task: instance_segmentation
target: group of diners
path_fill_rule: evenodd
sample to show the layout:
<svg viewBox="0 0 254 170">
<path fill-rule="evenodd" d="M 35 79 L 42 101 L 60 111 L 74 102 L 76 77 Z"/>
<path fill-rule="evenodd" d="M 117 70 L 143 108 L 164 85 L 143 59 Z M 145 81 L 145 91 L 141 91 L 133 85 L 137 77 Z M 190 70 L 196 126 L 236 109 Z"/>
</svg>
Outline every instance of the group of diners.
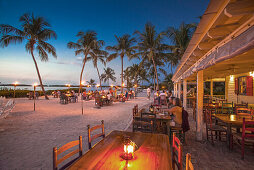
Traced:
<svg viewBox="0 0 254 170">
<path fill-rule="evenodd" d="M 27 93 L 27 96 L 29 100 L 34 99 L 34 98 L 37 99 L 39 98 L 39 94 L 36 90 L 35 93 L 31 91 Z"/>
<path fill-rule="evenodd" d="M 136 91 L 130 90 L 129 91 L 125 90 L 122 94 L 120 90 L 121 89 L 117 89 L 110 88 L 107 90 L 88 90 L 84 89 L 81 93 L 81 100 L 89 101 L 90 100 L 95 100 L 95 106 L 99 106 L 100 107 L 104 105 L 109 105 L 117 101 L 124 102 L 129 100 L 130 99 L 134 99 L 136 95 L 135 92 Z M 73 103 L 78 102 L 78 95 L 73 89 L 72 91 L 68 90 L 67 92 L 61 92 L 60 90 L 56 91 L 56 90 L 52 92 L 52 96 L 55 98 L 60 98 L 60 103 L 63 104 Z"/>
<path fill-rule="evenodd" d="M 60 98 L 60 103 L 63 104 L 73 103 L 78 102 L 78 96 L 75 92 L 74 90 L 70 91 L 69 90 L 66 92 L 60 92 L 59 90 L 57 91 L 53 91 L 52 94 L 54 98 Z"/>
<path fill-rule="evenodd" d="M 182 107 L 181 100 L 178 98 L 173 97 L 169 97 L 166 105 L 157 104 L 157 102 L 152 103 L 149 108 L 145 108 L 138 110 L 136 105 L 133 109 L 133 131 L 137 131 L 155 133 L 163 133 L 169 135 L 170 139 L 172 139 L 173 132 L 174 133 L 176 133 L 181 139 L 184 143 L 185 138 L 185 134 L 189 129 L 188 112 Z"/>
</svg>

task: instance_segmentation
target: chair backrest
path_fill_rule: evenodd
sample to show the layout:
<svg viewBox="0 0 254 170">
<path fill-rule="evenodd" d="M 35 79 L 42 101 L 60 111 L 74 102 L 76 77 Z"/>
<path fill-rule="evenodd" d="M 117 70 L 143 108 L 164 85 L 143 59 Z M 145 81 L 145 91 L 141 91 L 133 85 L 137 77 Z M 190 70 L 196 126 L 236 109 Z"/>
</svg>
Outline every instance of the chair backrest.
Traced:
<svg viewBox="0 0 254 170">
<path fill-rule="evenodd" d="M 254 121 L 246 121 L 244 117 L 243 119 L 242 134 L 242 139 L 247 138 L 254 138 L 254 131 L 253 124 L 254 126 Z M 248 133 L 244 133 L 247 131 L 248 131 Z M 252 133 L 249 133 L 250 132 Z"/>
<path fill-rule="evenodd" d="M 142 112 L 141 114 L 141 118 L 145 118 L 156 119 L 156 114 L 154 113 L 150 113 Z"/>
<path fill-rule="evenodd" d="M 176 137 L 175 133 L 173 133 L 173 138 L 172 153 L 172 164 L 173 170 L 175 170 L 175 166 L 177 166 L 178 170 L 182 170 L 183 169 L 182 156 L 182 145 L 179 139 L 179 138 Z"/>
<path fill-rule="evenodd" d="M 162 105 L 154 104 L 153 107 L 154 108 L 154 112 L 160 112 L 162 109 Z"/>
<path fill-rule="evenodd" d="M 101 125 L 97 125 L 92 127 L 91 129 L 89 124 L 87 127 L 88 127 L 88 141 L 89 149 L 93 148 L 92 147 L 91 143 L 93 143 L 91 142 L 97 138 L 101 137 L 105 138 L 104 122 L 104 120 L 102 120 L 101 123 Z M 93 136 L 91 135 L 92 131 L 99 129 L 101 128 L 102 132 L 98 134 L 94 134 Z"/>
<path fill-rule="evenodd" d="M 244 103 L 246 104 L 234 104 L 235 108 L 248 108 L 248 103 Z"/>
<path fill-rule="evenodd" d="M 254 115 L 253 114 L 253 110 L 252 109 L 244 108 L 236 108 L 236 114 L 242 116 Z"/>
<path fill-rule="evenodd" d="M 65 160 L 78 153 L 79 153 L 79 156 L 74 159 L 73 159 L 61 167 L 60 169 L 64 169 L 71 165 L 75 160 L 81 156 L 82 156 L 82 136 L 79 136 L 79 140 L 73 141 L 70 142 L 59 148 L 55 147 L 53 149 L 53 170 L 57 170 L 58 169 L 58 165 L 64 161 Z M 59 159 L 58 160 L 58 155 L 64 152 L 69 149 L 74 147 L 76 146 L 79 145 L 79 148 L 67 154 Z"/>
<path fill-rule="evenodd" d="M 187 153 L 186 156 L 186 170 L 194 170 L 193 163 L 192 165 L 191 158 L 191 154 Z"/>
<path fill-rule="evenodd" d="M 207 128 L 209 126 L 211 129 L 212 125 L 212 117 L 211 110 L 207 109 L 205 109 L 205 120 L 206 126 Z"/>
<path fill-rule="evenodd" d="M 138 105 L 135 105 L 133 109 L 133 118 L 139 116 L 138 113 Z"/>
<path fill-rule="evenodd" d="M 233 102 L 231 103 L 222 103 L 222 113 L 227 113 L 230 114 L 228 113 L 233 113 Z M 225 111 L 226 108 L 226 112 Z"/>
</svg>

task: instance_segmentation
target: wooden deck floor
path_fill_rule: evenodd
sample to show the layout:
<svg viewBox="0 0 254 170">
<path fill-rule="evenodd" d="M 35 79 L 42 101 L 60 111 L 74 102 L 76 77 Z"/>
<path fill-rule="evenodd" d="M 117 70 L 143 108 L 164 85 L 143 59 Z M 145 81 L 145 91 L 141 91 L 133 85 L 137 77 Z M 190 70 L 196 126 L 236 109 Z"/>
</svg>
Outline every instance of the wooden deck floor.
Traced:
<svg viewBox="0 0 254 170">
<path fill-rule="evenodd" d="M 186 140 L 184 145 L 183 146 L 183 154 L 184 170 L 185 168 L 185 162 L 186 158 L 185 157 L 186 153 L 190 153 L 192 157 L 192 160 L 195 170 L 253 170 L 254 168 L 254 153 L 252 148 L 246 148 L 245 151 L 246 151 L 245 156 L 245 160 L 241 160 L 241 152 L 240 147 L 239 147 L 235 145 L 234 150 L 230 152 L 226 145 L 226 142 L 217 141 L 216 140 L 214 145 L 213 146 L 210 142 L 206 141 L 206 137 L 204 133 L 204 136 L 205 140 L 201 142 L 199 142 L 195 140 L 195 136 L 196 126 L 194 121 L 192 118 L 191 114 L 189 114 L 189 121 L 191 129 L 191 130 L 186 133 Z M 128 131 L 132 131 L 132 127 L 128 127 Z"/>
</svg>

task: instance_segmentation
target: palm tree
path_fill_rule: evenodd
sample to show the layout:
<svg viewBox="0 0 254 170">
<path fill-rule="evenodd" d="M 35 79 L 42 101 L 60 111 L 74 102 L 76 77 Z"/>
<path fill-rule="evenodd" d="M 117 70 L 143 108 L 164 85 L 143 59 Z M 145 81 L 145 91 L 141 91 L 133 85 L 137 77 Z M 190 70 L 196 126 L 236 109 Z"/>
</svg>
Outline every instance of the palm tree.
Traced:
<svg viewBox="0 0 254 170">
<path fill-rule="evenodd" d="M 109 80 L 112 80 L 114 83 L 116 81 L 116 77 L 114 76 L 115 74 L 114 70 L 111 68 L 107 67 L 106 70 L 104 67 L 104 72 L 101 76 L 101 78 L 104 82 L 108 82 L 109 85 Z"/>
<path fill-rule="evenodd" d="M 153 64 L 155 75 L 155 79 L 156 77 L 157 84 L 156 88 L 159 89 L 159 83 L 157 70 L 155 58 L 158 57 L 163 57 L 164 53 L 162 52 L 169 49 L 169 46 L 165 44 L 162 44 L 163 36 L 164 38 L 165 33 L 161 32 L 162 33 L 157 33 L 154 26 L 150 23 L 145 24 L 145 28 L 144 32 L 140 33 L 142 32 L 137 31 L 134 33 L 139 35 L 139 42 L 137 47 L 136 47 L 139 51 L 139 53 L 134 54 L 137 55 L 141 55 L 143 61 L 140 62 L 142 62 L 145 60 L 151 61 L 151 59 Z"/>
<path fill-rule="evenodd" d="M 174 87 L 172 79 L 173 75 L 171 72 L 170 74 L 166 75 L 163 82 L 167 87 L 169 90 L 173 90 L 173 85 Z"/>
<path fill-rule="evenodd" d="M 95 81 L 96 80 L 90 79 L 91 80 L 87 81 L 88 85 L 93 86 L 96 84 Z"/>
<path fill-rule="evenodd" d="M 45 92 L 45 91 L 40 74 L 36 59 L 35 60 L 34 51 L 36 51 L 37 52 L 41 61 L 48 61 L 48 54 L 50 54 L 54 57 L 57 58 L 56 51 L 54 47 L 50 44 L 45 41 L 52 39 L 50 38 L 55 38 L 56 40 L 57 36 L 56 33 L 52 30 L 49 28 L 51 27 L 49 23 L 42 17 L 36 17 L 32 14 L 33 15 L 27 14 L 22 15 L 19 20 L 21 23 L 21 29 L 16 28 L 10 25 L 2 24 L 0 26 L 0 34 L 2 34 L 0 41 L 0 44 L 3 48 L 8 46 L 9 44 L 14 43 L 21 43 L 26 40 L 26 44 L 25 47 L 27 52 L 30 53 L 34 62 L 35 66 L 43 93 L 44 93 L 45 99 L 49 99 L 48 98 Z"/>
<path fill-rule="evenodd" d="M 67 45 L 67 47 L 71 49 L 75 49 L 75 55 L 83 54 L 84 56 L 81 73 L 80 76 L 80 84 L 79 93 L 82 86 L 82 78 L 85 65 L 86 64 L 88 55 L 92 56 L 95 55 L 94 51 L 98 46 L 103 45 L 104 42 L 101 40 L 97 41 L 97 33 L 93 31 L 88 31 L 85 33 L 81 31 L 76 35 L 79 38 L 76 43 L 74 42 L 69 42 Z"/>
<path fill-rule="evenodd" d="M 98 75 L 98 76 L 100 83 L 101 91 L 102 89 L 101 82 L 101 78 L 98 67 L 98 60 L 103 64 L 104 64 L 105 67 L 106 65 L 106 61 L 104 60 L 107 56 L 107 52 L 103 50 L 101 50 L 101 48 L 103 44 L 103 43 L 100 44 L 99 42 L 93 51 L 95 52 L 93 53 L 91 53 L 91 55 L 87 57 L 87 61 L 88 61 L 92 60 L 93 64 L 97 71 Z"/>
<path fill-rule="evenodd" d="M 133 54 L 135 51 L 133 45 L 135 41 L 135 39 L 133 38 L 131 38 L 131 36 L 127 34 L 126 34 L 121 37 L 118 37 L 115 35 L 117 42 L 118 43 L 114 46 L 108 46 L 106 49 L 110 51 L 111 51 L 115 52 L 111 54 L 107 59 L 107 61 L 110 61 L 118 57 L 119 55 L 121 58 L 121 63 L 122 67 L 121 74 L 121 91 L 123 94 L 123 59 L 126 54 L 131 60 Z"/>
<path fill-rule="evenodd" d="M 183 23 L 178 27 L 180 28 L 170 27 L 168 28 L 166 32 L 167 33 L 167 37 L 171 40 L 173 44 L 172 49 L 172 53 L 173 54 L 169 55 L 169 61 L 171 64 L 171 70 L 172 72 L 172 67 L 177 65 L 179 61 L 183 55 L 188 45 L 195 30 L 197 25 L 193 23 L 191 24 L 187 24 Z"/>
</svg>

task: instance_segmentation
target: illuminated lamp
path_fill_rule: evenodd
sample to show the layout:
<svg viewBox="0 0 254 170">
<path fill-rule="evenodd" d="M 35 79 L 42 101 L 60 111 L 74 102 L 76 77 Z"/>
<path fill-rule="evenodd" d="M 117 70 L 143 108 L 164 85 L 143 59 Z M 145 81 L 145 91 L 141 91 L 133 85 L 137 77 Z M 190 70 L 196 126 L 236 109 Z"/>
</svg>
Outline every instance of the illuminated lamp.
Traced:
<svg viewBox="0 0 254 170">
<path fill-rule="evenodd" d="M 130 160 L 133 159 L 134 155 L 135 148 L 138 146 L 132 141 L 131 141 L 129 137 L 125 137 L 124 140 L 124 151 L 122 155 L 121 156 L 122 158 L 126 160 Z"/>
</svg>

